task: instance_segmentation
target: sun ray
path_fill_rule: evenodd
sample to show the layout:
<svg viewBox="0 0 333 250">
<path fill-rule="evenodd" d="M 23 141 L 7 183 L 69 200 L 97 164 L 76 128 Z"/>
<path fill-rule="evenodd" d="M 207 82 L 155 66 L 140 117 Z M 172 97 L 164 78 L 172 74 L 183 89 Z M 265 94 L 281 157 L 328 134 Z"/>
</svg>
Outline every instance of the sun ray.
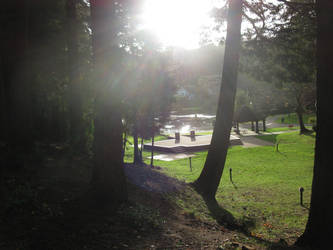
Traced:
<svg viewBox="0 0 333 250">
<path fill-rule="evenodd" d="M 195 0 L 146 0 L 143 15 L 143 28 L 153 32 L 164 46 L 175 46 L 182 47 L 187 49 L 194 48 L 199 46 L 201 29 L 203 27 L 212 25 L 213 21 L 209 15 L 209 11 L 219 1 Z"/>
</svg>

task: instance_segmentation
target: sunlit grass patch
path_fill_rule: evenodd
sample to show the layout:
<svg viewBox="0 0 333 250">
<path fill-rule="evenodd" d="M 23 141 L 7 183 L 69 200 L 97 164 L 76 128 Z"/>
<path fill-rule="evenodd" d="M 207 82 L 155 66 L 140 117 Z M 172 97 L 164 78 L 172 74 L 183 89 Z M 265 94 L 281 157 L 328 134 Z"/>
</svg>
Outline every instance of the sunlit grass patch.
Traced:
<svg viewBox="0 0 333 250">
<path fill-rule="evenodd" d="M 267 127 L 266 132 L 271 132 L 269 133 L 276 132 L 287 131 L 294 130 L 298 130 L 301 128 L 298 126 L 289 126 L 291 127 L 287 126 L 289 127 L 282 127 L 272 128 L 268 128 Z M 308 126 L 305 127 L 310 130 L 312 129 L 312 127 Z"/>
<path fill-rule="evenodd" d="M 298 124 L 298 118 L 296 113 L 291 113 L 279 117 L 275 122 L 283 124 Z M 305 114 L 304 113 L 303 118 L 304 123 L 313 123 L 312 121 L 316 119 L 316 118 L 315 114 Z"/>
<path fill-rule="evenodd" d="M 276 151 L 275 146 L 269 146 L 250 148 L 244 148 L 240 146 L 234 146 L 229 149 L 223 176 L 216 197 L 219 203 L 236 217 L 241 220 L 245 218 L 249 218 L 255 222 L 255 228 L 251 229 L 253 235 L 269 240 L 276 240 L 280 238 L 293 239 L 297 237 L 304 229 L 308 214 L 308 210 L 299 204 L 299 187 L 305 188 L 304 197 L 304 205 L 309 208 L 314 154 L 314 135 L 300 135 L 296 132 L 283 134 L 271 136 L 267 135 L 259 137 L 273 142 L 279 141 L 279 151 Z M 192 182 L 199 176 L 205 161 L 207 152 L 199 152 L 192 159 L 192 173 L 189 167 L 189 159 L 185 159 L 169 162 L 156 161 L 155 164 L 163 167 L 165 173 L 169 175 L 188 182 Z M 233 183 L 230 182 L 229 171 L 232 167 L 232 175 Z"/>
</svg>

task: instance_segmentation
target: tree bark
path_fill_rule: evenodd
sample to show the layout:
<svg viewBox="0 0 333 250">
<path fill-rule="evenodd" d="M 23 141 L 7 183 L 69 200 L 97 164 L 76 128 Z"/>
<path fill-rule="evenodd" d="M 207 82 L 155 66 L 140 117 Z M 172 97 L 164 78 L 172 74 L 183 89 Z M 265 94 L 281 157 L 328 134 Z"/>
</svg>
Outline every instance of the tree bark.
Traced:
<svg viewBox="0 0 333 250">
<path fill-rule="evenodd" d="M 73 149 L 78 151 L 82 151 L 84 147 L 84 133 L 82 117 L 82 101 L 80 83 L 80 72 L 78 60 L 79 55 L 78 46 L 78 27 L 77 12 L 76 8 L 77 0 L 66 0 L 67 31 L 68 62 L 69 88 L 69 95 L 68 99 L 70 118 L 69 116 L 70 124 L 70 139 L 71 145 Z"/>
<path fill-rule="evenodd" d="M 308 220 L 305 231 L 295 244 L 300 245 L 309 245 L 314 249 L 326 249 L 332 244 L 333 232 L 332 228 L 333 220 L 333 191 L 332 184 L 333 176 L 331 144 L 333 140 L 332 128 L 333 126 L 333 111 L 332 107 L 333 85 L 332 64 L 333 66 L 333 32 L 332 28 L 333 18 L 333 1 L 329 0 L 317 0 L 316 3 L 318 29 L 317 38 L 317 128 L 315 154 L 314 171 L 312 186 L 311 202 Z"/>
<path fill-rule="evenodd" d="M 118 48 L 116 39 L 117 33 L 117 24 L 115 17 L 114 1 L 110 0 L 90 0 L 92 30 L 93 50 L 95 66 L 96 82 L 96 109 L 94 141 L 94 158 L 95 162 L 93 172 L 93 177 L 92 181 L 94 194 L 99 201 L 117 204 L 127 200 L 127 193 L 126 178 L 124 172 L 122 161 L 122 123 L 121 119 L 119 94 L 115 91 L 114 82 L 116 62 L 112 56 Z"/>
<path fill-rule="evenodd" d="M 133 158 L 134 156 L 133 163 L 135 164 L 139 164 L 141 163 L 140 159 L 138 143 L 138 134 L 137 121 L 134 121 L 133 127 L 134 125 L 133 132 L 133 138 L 134 150 L 134 154 Z"/>
<path fill-rule="evenodd" d="M 303 112 L 299 110 L 297 110 L 296 113 L 298 118 L 300 129 L 300 134 L 304 134 L 310 131 L 305 127 L 303 117 Z"/>
<path fill-rule="evenodd" d="M 242 0 L 231 0 L 229 3 L 227 35 L 226 41 L 225 54 L 219 100 L 215 124 L 210 147 L 204 167 L 198 179 L 193 184 L 197 191 L 209 199 L 214 199 L 223 171 L 228 149 L 234 110 L 234 105 L 237 83 L 238 68 L 241 34 L 240 36 L 242 13 Z"/>
<path fill-rule="evenodd" d="M 263 127 L 263 131 L 266 131 L 266 122 L 265 117 L 262 121 Z"/>
<path fill-rule="evenodd" d="M 29 61 L 30 57 L 29 30 L 30 0 L 22 2 L 17 0 L 5 4 L 5 13 L 2 29 L 2 33 L 6 40 L 2 42 L 1 50 L 2 58 L 2 74 L 5 99 L 7 132 L 6 140 L 8 147 L 8 159 L 7 163 L 10 165 L 23 166 L 26 162 L 29 155 L 33 148 L 31 117 L 31 95 L 29 94 L 31 86 L 30 83 Z M 5 19 L 8 14 L 8 20 Z"/>
<path fill-rule="evenodd" d="M 140 162 L 142 165 L 144 161 L 143 160 L 143 149 L 144 139 L 145 138 L 141 137 L 140 150 Z"/>
<path fill-rule="evenodd" d="M 251 121 L 251 131 L 252 131 L 256 130 L 254 128 L 254 123 L 255 122 Z"/>
<path fill-rule="evenodd" d="M 258 133 L 259 133 L 259 122 L 257 119 L 255 122 L 255 132 Z"/>
<path fill-rule="evenodd" d="M 122 160 L 124 164 L 124 158 L 126 150 L 127 140 L 127 133 L 125 130 L 123 137 L 123 145 L 122 156 Z"/>
<path fill-rule="evenodd" d="M 150 165 L 153 166 L 154 156 L 154 132 L 152 136 L 152 141 L 151 154 L 151 158 Z"/>
</svg>

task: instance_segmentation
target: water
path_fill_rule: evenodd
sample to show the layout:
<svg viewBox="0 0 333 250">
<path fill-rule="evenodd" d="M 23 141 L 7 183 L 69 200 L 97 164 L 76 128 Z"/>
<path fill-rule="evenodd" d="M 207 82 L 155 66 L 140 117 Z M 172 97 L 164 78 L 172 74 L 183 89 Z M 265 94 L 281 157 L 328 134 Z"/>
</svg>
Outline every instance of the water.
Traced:
<svg viewBox="0 0 333 250">
<path fill-rule="evenodd" d="M 163 133 L 168 134 L 173 134 L 176 132 L 180 132 L 180 134 L 189 134 L 191 130 L 193 130 L 197 132 L 202 131 L 209 131 L 213 129 L 213 120 L 215 120 L 215 115 L 203 114 L 189 114 L 185 115 L 172 115 L 170 116 L 170 120 L 161 130 Z"/>
</svg>

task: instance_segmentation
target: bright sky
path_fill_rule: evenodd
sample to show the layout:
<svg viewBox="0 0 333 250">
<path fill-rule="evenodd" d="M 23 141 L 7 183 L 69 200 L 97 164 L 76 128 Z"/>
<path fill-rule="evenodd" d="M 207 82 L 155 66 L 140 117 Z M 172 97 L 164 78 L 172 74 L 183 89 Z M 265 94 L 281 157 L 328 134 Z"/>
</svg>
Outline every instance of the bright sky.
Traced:
<svg viewBox="0 0 333 250">
<path fill-rule="evenodd" d="M 172 46 L 181 47 L 187 49 L 191 49 L 199 47 L 200 35 L 203 27 L 212 27 L 214 20 L 208 16 L 209 12 L 214 6 L 220 7 L 224 0 L 150 0 L 146 0 L 143 15 L 143 28 L 149 30 L 154 33 L 165 47 Z"/>
</svg>

